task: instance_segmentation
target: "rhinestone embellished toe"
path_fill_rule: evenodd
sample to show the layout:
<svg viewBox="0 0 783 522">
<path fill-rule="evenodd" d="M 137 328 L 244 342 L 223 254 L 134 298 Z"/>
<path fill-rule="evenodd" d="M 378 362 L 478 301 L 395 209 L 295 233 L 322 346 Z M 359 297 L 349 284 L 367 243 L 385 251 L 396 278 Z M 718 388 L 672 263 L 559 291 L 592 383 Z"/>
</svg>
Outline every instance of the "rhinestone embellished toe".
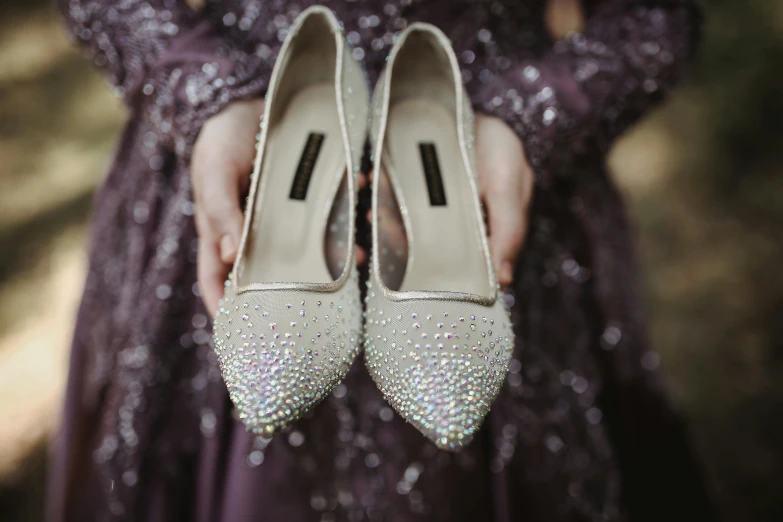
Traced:
<svg viewBox="0 0 783 522">
<path fill-rule="evenodd" d="M 437 300 L 390 301 L 368 284 L 366 320 L 364 342 L 367 368 L 388 402 L 405 418 L 443 449 L 458 450 L 469 443 L 488 412 L 508 373 L 513 349 L 513 334 L 511 324 L 501 295 L 493 306 L 486 307 L 474 303 Z"/>
<path fill-rule="evenodd" d="M 328 294 L 302 291 L 249 291 L 236 295 L 231 281 L 226 283 L 226 293 L 214 320 L 215 347 L 222 373 L 231 399 L 239 413 L 240 420 L 257 434 L 269 437 L 295 420 L 326 397 L 345 376 L 358 352 L 361 320 L 357 274 L 355 269 L 350 279 L 338 292 Z"/>
</svg>

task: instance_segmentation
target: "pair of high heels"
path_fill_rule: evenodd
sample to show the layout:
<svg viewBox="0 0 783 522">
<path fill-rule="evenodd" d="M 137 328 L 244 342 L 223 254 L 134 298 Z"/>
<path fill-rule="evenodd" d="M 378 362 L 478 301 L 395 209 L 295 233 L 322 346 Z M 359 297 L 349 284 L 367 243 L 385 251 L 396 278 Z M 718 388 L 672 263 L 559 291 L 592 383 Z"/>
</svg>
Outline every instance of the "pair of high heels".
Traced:
<svg viewBox="0 0 783 522">
<path fill-rule="evenodd" d="M 343 379 L 363 346 L 367 369 L 390 405 L 442 449 L 456 450 L 468 444 L 484 419 L 507 374 L 513 347 L 513 332 L 497 286 L 478 195 L 473 144 L 473 112 L 463 90 L 459 67 L 449 42 L 440 29 L 416 22 L 400 34 L 370 103 L 366 77 L 344 40 L 340 24 L 329 9 L 313 6 L 299 15 L 282 46 L 269 84 L 241 244 L 214 323 L 215 348 L 230 396 L 244 424 L 260 436 L 271 436 L 309 411 Z M 354 233 L 358 172 L 369 123 L 374 163 L 372 186 L 372 252 L 365 313 L 360 302 Z"/>
</svg>

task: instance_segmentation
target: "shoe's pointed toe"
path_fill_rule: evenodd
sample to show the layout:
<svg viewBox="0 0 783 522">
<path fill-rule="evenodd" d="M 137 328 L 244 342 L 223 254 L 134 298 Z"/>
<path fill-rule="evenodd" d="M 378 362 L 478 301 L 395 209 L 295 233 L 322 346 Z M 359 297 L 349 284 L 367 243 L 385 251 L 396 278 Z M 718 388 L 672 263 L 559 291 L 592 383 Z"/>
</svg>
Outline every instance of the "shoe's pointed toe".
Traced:
<svg viewBox="0 0 783 522">
<path fill-rule="evenodd" d="M 224 380 L 241 421 L 256 434 L 269 437 L 293 422 L 326 397 L 347 373 L 359 350 L 361 319 L 358 290 L 355 277 L 337 293 L 327 295 L 304 291 L 246 292 L 236 295 L 229 284 L 214 323 L 215 347 Z"/>
<path fill-rule="evenodd" d="M 483 364 L 464 359 L 460 357 L 450 358 L 434 353 L 431 357 L 424 356 L 425 364 L 408 367 L 402 370 L 389 387 L 391 401 L 402 414 L 420 431 L 442 449 L 456 451 L 470 443 L 490 408 L 495 396 L 496 381 L 502 381 L 501 377 L 487 371 Z"/>
<path fill-rule="evenodd" d="M 400 302 L 388 300 L 370 290 L 368 300 L 365 339 L 365 357 L 369 372 L 388 401 L 400 414 L 442 449 L 456 451 L 469 444 L 488 412 L 508 373 L 513 346 L 513 335 L 507 314 L 499 299 L 492 307 L 469 303 L 422 300 Z"/>
</svg>

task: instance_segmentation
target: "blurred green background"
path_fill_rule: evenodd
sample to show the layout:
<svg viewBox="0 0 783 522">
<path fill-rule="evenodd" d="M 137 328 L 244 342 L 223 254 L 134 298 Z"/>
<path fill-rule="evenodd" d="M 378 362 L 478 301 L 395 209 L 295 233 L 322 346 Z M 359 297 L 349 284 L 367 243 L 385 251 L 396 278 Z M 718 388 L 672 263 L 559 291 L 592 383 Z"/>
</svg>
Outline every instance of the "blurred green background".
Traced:
<svg viewBox="0 0 783 522">
<path fill-rule="evenodd" d="M 611 170 L 628 200 L 644 265 L 643 285 L 652 336 L 675 401 L 691 423 L 693 434 L 726 521 L 783 521 L 783 172 L 783 2 L 770 0 L 710 0 L 703 49 L 688 81 L 666 105 L 653 113 L 618 143 L 610 158 Z M 41 521 L 47 443 L 56 425 L 66 371 L 69 339 L 86 263 L 85 247 L 91 199 L 106 170 L 125 113 L 121 105 L 87 61 L 73 48 L 51 3 L 41 0 L 2 0 L 0 7 L 0 291 L 0 520 L 9 521 Z M 560 6 L 552 12 L 553 26 L 566 26 L 576 19 L 570 0 L 553 0 Z"/>
</svg>

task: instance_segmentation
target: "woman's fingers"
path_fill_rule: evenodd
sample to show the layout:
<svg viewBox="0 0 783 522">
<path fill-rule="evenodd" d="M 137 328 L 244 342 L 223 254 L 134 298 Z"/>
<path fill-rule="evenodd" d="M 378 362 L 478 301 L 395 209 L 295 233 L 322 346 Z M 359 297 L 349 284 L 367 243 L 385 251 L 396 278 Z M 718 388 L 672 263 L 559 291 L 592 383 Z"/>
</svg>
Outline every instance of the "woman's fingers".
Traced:
<svg viewBox="0 0 783 522">
<path fill-rule="evenodd" d="M 196 223 L 199 235 L 199 248 L 197 266 L 198 279 L 204 301 L 208 311 L 214 315 L 218 307 L 218 302 L 223 294 L 223 286 L 232 264 L 235 260 L 242 231 L 244 217 L 239 203 L 240 199 L 241 183 L 237 174 L 227 167 L 205 158 L 196 168 L 194 179 L 198 179 L 199 188 L 196 192 Z"/>
<path fill-rule="evenodd" d="M 199 237 L 198 270 L 198 279 L 204 301 L 209 312 L 214 314 L 219 300 L 223 294 L 224 283 L 232 265 L 236 260 L 244 222 L 241 200 L 247 190 L 255 152 L 253 136 L 257 133 L 259 117 L 263 110 L 263 100 L 247 100 L 232 103 L 205 123 L 194 145 L 191 167 L 191 180 L 196 209 L 196 226 Z"/>
<path fill-rule="evenodd" d="M 484 197 L 486 202 L 490 234 L 489 239 L 490 250 L 495 264 L 498 281 L 502 286 L 509 286 L 513 280 L 513 272 L 516 260 L 523 243 L 526 231 L 525 214 L 519 210 L 524 208 L 523 201 L 519 196 L 519 192 L 505 189 L 497 184 L 492 184 L 485 192 Z"/>
<path fill-rule="evenodd" d="M 244 218 L 240 205 L 243 175 L 237 172 L 235 167 L 222 161 L 218 155 L 210 150 L 194 157 L 193 170 L 196 223 L 199 236 L 199 248 L 197 264 L 197 276 L 203 299 L 209 313 L 214 315 L 218 307 L 218 302 L 223 294 L 224 283 L 237 254 Z"/>
<path fill-rule="evenodd" d="M 231 167 L 207 161 L 201 167 L 203 177 L 201 183 L 202 192 L 197 196 L 196 206 L 205 214 L 207 225 L 206 238 L 203 234 L 201 238 L 217 244 L 219 257 L 224 263 L 229 264 L 235 261 L 244 222 L 244 217 L 240 204 L 240 194 L 242 190 L 240 180 L 242 176 L 230 171 Z"/>
<path fill-rule="evenodd" d="M 527 223 L 527 215 L 533 181 L 533 173 L 526 159 L 522 142 L 510 127 L 500 119 L 478 114 L 476 135 L 477 145 L 477 157 L 480 185 L 484 202 L 487 209 L 489 229 L 489 245 L 499 282 L 503 287 L 512 284 L 514 267 L 525 238 Z"/>
<path fill-rule="evenodd" d="M 199 246 L 197 264 L 197 276 L 202 298 L 209 313 L 213 318 L 218 308 L 218 303 L 223 295 L 223 287 L 231 265 L 226 265 L 220 260 L 216 244 L 205 241 L 203 235 L 199 242 Z"/>
<path fill-rule="evenodd" d="M 222 198 L 198 197 L 196 203 L 196 223 L 199 236 L 199 247 L 197 263 L 197 276 L 203 299 L 209 313 L 214 315 L 218 307 L 218 302 L 223 294 L 223 286 L 231 266 L 236 256 L 238 241 L 233 239 L 240 237 L 242 222 L 242 214 L 231 202 L 225 194 Z"/>
</svg>

